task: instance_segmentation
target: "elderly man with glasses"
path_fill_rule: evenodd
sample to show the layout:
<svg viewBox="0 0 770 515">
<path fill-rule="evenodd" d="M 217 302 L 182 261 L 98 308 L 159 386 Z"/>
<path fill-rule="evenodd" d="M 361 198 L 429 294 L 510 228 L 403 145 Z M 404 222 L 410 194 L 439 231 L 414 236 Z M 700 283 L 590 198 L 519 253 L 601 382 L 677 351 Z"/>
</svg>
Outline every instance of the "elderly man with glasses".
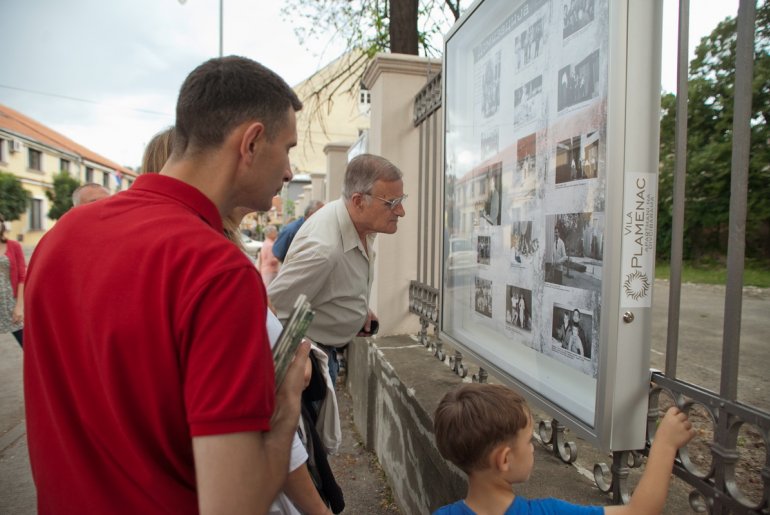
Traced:
<svg viewBox="0 0 770 515">
<path fill-rule="evenodd" d="M 340 370 L 336 351 L 346 346 L 358 333 L 372 333 L 372 322 L 378 320 L 368 307 L 373 276 L 375 255 L 373 245 L 377 233 L 394 234 L 397 230 L 398 219 L 406 214 L 402 203 L 407 197 L 403 190 L 402 172 L 385 158 L 364 153 L 351 160 L 346 170 L 341 198 L 327 204 L 302 225 L 291 246 L 279 274 L 270 285 L 268 295 L 282 322 L 287 321 L 298 295 L 305 294 L 316 314 L 306 336 L 324 349 L 329 356 L 329 371 L 333 385 Z"/>
</svg>

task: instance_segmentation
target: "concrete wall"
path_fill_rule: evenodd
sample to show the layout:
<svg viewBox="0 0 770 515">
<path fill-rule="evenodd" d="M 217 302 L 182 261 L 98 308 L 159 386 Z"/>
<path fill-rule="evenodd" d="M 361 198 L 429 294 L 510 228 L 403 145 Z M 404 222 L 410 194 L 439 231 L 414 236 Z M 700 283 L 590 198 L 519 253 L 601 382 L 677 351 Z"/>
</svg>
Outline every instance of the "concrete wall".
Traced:
<svg viewBox="0 0 770 515">
<path fill-rule="evenodd" d="M 445 392 L 462 381 L 409 336 L 395 336 L 376 340 L 358 337 L 348 348 L 348 364 L 347 387 L 353 399 L 353 411 L 354 421 L 367 447 L 375 452 L 391 486 L 393 496 L 404 514 L 426 514 L 465 495 L 466 489 L 465 476 L 455 467 L 444 460 L 436 449 L 433 435 L 432 414 Z"/>
</svg>

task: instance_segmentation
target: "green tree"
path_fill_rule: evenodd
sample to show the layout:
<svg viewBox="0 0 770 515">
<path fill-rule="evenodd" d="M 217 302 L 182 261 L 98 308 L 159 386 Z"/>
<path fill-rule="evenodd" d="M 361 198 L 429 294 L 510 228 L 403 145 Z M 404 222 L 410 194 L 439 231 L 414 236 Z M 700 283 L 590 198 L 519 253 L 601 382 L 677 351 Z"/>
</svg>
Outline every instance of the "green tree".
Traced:
<svg viewBox="0 0 770 515">
<path fill-rule="evenodd" d="M 736 43 L 736 18 L 727 18 L 699 43 L 689 69 L 688 124 L 684 259 L 696 259 L 703 256 L 723 256 L 726 252 L 729 214 Z M 747 227 L 747 257 L 770 257 L 770 132 L 767 125 L 770 120 L 770 4 L 766 1 L 757 7 L 754 53 L 748 204 Z M 661 171 L 659 189 L 659 211 L 658 252 L 661 257 L 669 257 L 671 237 L 671 208 L 673 186 L 675 117 L 675 95 L 666 93 L 662 99 L 661 142 Z"/>
<path fill-rule="evenodd" d="M 53 177 L 53 186 L 52 190 L 47 190 L 46 195 L 52 204 L 48 214 L 49 219 L 57 220 L 73 207 L 72 200 L 72 193 L 80 186 L 80 182 L 76 179 L 72 177 L 65 171 L 62 171 Z"/>
<path fill-rule="evenodd" d="M 0 213 L 7 221 L 16 220 L 26 211 L 30 198 L 30 193 L 24 189 L 20 181 L 14 175 L 0 171 Z"/>
</svg>

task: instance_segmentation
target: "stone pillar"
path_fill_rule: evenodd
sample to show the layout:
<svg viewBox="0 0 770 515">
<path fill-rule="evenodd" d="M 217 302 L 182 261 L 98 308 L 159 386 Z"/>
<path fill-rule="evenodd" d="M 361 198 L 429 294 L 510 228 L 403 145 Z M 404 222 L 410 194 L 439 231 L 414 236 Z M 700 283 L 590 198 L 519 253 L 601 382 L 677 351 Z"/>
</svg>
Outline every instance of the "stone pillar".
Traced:
<svg viewBox="0 0 770 515">
<path fill-rule="evenodd" d="M 303 193 L 298 195 L 295 201 L 294 210 L 294 214 L 293 218 L 297 218 L 304 215 L 303 214 L 308 202 L 307 200 L 306 193 Z"/>
<path fill-rule="evenodd" d="M 327 168 L 325 189 L 323 198 L 319 199 L 327 202 L 340 198 L 347 161 L 347 152 L 351 143 L 337 142 L 339 143 L 330 143 L 325 146 L 323 150 L 327 158 Z"/>
<path fill-rule="evenodd" d="M 310 174 L 311 180 L 310 201 L 314 201 L 319 200 L 324 202 L 328 199 L 325 198 L 326 194 L 326 188 L 325 184 L 326 174 L 322 173 L 315 172 Z"/>
<path fill-rule="evenodd" d="M 441 71 L 440 61 L 400 54 L 378 54 L 366 70 L 362 83 L 371 93 L 370 129 L 368 137 L 368 153 L 382 155 L 400 168 L 404 175 L 404 191 L 411 196 L 404 204 L 406 216 L 399 221 L 398 230 L 395 235 L 380 234 L 375 245 L 377 256 L 375 276 L 372 289 L 371 306 L 380 321 L 380 335 L 415 333 L 419 330 L 418 318 L 408 312 L 408 291 L 410 281 L 417 279 L 418 218 L 417 213 L 417 197 L 419 189 L 419 131 L 413 124 L 415 96 L 433 75 Z"/>
</svg>

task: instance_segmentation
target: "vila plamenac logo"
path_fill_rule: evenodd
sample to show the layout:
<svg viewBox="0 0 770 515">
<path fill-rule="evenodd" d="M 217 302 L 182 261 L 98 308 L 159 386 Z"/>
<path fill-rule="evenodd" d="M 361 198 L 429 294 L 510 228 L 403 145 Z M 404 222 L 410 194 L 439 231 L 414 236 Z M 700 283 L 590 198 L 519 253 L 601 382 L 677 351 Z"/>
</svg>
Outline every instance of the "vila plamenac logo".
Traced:
<svg viewBox="0 0 770 515">
<path fill-rule="evenodd" d="M 621 307 L 651 307 L 651 289 L 654 267 L 656 198 L 657 190 L 657 183 L 655 174 L 639 173 L 628 173 L 626 177 L 626 186 L 624 191 L 622 253 L 622 276 Z"/>
</svg>

